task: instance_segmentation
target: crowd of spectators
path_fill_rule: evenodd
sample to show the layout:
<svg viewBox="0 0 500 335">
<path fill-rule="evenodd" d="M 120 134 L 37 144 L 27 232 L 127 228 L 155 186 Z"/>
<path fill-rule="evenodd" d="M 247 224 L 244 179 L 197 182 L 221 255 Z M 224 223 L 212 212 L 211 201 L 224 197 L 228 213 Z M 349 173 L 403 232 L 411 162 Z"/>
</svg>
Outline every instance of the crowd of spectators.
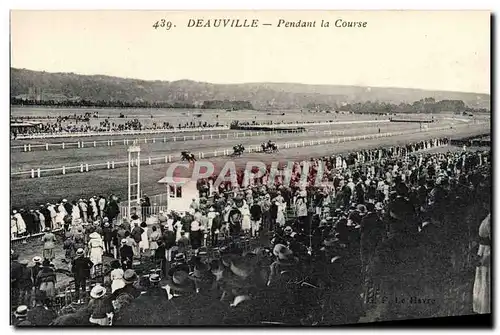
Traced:
<svg viewBox="0 0 500 335">
<path fill-rule="evenodd" d="M 67 256 L 72 265 L 71 272 L 82 291 L 72 298 L 80 305 L 78 311 L 52 318 L 51 325 L 114 325 L 118 326 L 191 325 L 324 325 L 354 323 L 364 317 L 371 321 L 432 317 L 446 315 L 460 307 L 469 308 L 466 300 L 449 300 L 458 274 L 486 264 L 483 256 L 479 266 L 472 254 L 478 247 L 489 245 L 491 237 L 480 232 L 481 237 L 476 236 L 481 221 L 489 216 L 491 187 L 491 159 L 489 151 L 424 151 L 446 143 L 446 139 L 436 139 L 405 145 L 366 150 L 312 160 L 307 184 L 301 184 L 300 163 L 292 171 L 290 184 L 284 183 L 283 176 L 278 175 L 274 183 L 268 183 L 265 176 L 254 179 L 245 190 L 232 185 L 214 189 L 210 180 L 199 182 L 200 199 L 193 199 L 189 212 L 184 215 L 161 213 L 144 221 L 135 213 L 130 220 L 117 220 L 102 213 L 90 224 L 74 218 L 64 231 L 74 253 Z M 20 300 L 15 315 L 17 325 L 36 325 L 37 306 L 50 306 L 50 289 L 45 285 L 34 289 L 38 294 L 35 307 Z M 102 263 L 103 253 L 113 258 L 101 281 L 87 288 L 84 281 L 91 278 L 97 264 Z M 320 160 L 325 163 L 324 181 L 319 185 L 314 183 Z M 484 298 L 490 280 L 486 276 L 479 285 L 484 297 L 474 293 L 474 303 Z M 10 268 L 26 268 L 27 260 L 18 261 L 14 254 Z M 40 267 L 50 273 L 50 253 L 44 253 L 45 263 Z M 139 269 L 137 264 L 150 264 L 153 271 Z M 75 246 L 75 236 L 83 235 L 83 244 Z M 19 283 L 17 277 L 10 282 Z"/>
</svg>

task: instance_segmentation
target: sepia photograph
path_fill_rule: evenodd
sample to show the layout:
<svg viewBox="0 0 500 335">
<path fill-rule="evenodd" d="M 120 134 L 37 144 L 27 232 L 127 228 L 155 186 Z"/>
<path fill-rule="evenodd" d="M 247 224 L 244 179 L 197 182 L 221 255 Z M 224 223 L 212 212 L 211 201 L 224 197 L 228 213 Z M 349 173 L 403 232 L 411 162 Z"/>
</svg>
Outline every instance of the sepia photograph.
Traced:
<svg viewBox="0 0 500 335">
<path fill-rule="evenodd" d="M 434 322 L 456 327 L 465 324 L 492 328 L 491 299 L 492 124 L 491 69 L 492 12 L 484 11 L 185 10 L 19 10 L 10 10 L 9 126 L 10 174 L 10 326 L 17 328 L 76 327 L 247 327 L 420 326 Z"/>
</svg>

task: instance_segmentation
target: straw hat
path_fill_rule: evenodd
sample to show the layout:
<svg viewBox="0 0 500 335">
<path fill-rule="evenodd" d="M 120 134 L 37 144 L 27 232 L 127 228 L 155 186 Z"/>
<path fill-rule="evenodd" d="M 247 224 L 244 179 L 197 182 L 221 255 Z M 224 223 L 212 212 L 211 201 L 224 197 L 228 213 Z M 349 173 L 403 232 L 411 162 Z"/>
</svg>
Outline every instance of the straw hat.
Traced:
<svg viewBox="0 0 500 335">
<path fill-rule="evenodd" d="M 174 260 L 175 261 L 184 261 L 186 259 L 184 254 L 183 253 L 179 253 L 175 255 Z"/>
<path fill-rule="evenodd" d="M 106 292 L 106 288 L 100 285 L 97 285 L 91 290 L 90 295 L 93 299 L 98 299 L 104 296 Z"/>
<path fill-rule="evenodd" d="M 160 279 L 160 275 L 156 274 L 151 274 L 149 277 L 149 281 L 152 283 L 159 283 L 161 278 Z"/>
<path fill-rule="evenodd" d="M 41 263 L 42 261 L 41 257 L 40 256 L 36 256 L 31 260 L 35 263 Z"/>
<path fill-rule="evenodd" d="M 83 256 L 84 254 L 84 250 L 83 248 L 79 248 L 78 250 L 77 248 L 76 255 L 79 256 Z"/>
<path fill-rule="evenodd" d="M 26 305 L 22 305 L 18 307 L 17 308 L 14 314 L 17 318 L 26 317 L 28 313 L 28 307 Z"/>
<path fill-rule="evenodd" d="M 122 239 L 121 242 L 122 245 L 126 245 L 127 243 L 127 239 Z"/>
<path fill-rule="evenodd" d="M 126 284 L 130 284 L 133 283 L 138 280 L 138 277 L 135 271 L 131 269 L 128 269 L 124 272 L 123 279 Z"/>
<path fill-rule="evenodd" d="M 208 283 L 213 281 L 214 279 L 209 266 L 203 263 L 199 263 L 201 264 L 197 264 L 194 268 L 194 270 L 189 276 L 190 279 L 196 282 L 203 282 Z"/>
</svg>

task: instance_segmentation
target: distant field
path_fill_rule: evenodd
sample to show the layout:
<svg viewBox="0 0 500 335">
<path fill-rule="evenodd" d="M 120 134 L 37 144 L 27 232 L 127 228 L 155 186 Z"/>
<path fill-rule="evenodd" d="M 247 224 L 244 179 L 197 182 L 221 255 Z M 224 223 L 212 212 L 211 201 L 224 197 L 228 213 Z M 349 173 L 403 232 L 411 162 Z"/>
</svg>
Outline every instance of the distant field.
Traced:
<svg viewBox="0 0 500 335">
<path fill-rule="evenodd" d="M 159 123 L 168 122 L 176 126 L 180 123 L 191 122 L 206 122 L 212 124 L 218 122 L 222 124 L 229 124 L 234 120 L 238 120 L 244 122 L 267 122 L 271 121 L 276 122 L 291 122 L 307 120 L 310 121 L 368 119 L 375 119 L 376 116 L 366 116 L 337 114 L 315 113 L 296 111 L 286 111 L 272 112 L 269 116 L 269 112 L 249 110 L 234 111 L 199 109 L 113 109 L 94 108 L 84 109 L 77 108 L 71 109 L 64 108 L 26 107 L 11 107 L 11 117 L 22 116 L 40 117 L 51 116 L 58 116 L 83 115 L 87 112 L 94 113 L 96 110 L 99 114 L 99 119 L 91 118 L 91 125 L 97 125 L 106 118 L 110 118 L 114 122 L 119 124 L 135 118 L 139 119 L 144 125 L 149 126 L 154 122 Z M 119 118 L 120 112 L 125 115 L 126 119 Z M 197 117 L 196 114 L 201 114 L 201 117 Z"/>
</svg>

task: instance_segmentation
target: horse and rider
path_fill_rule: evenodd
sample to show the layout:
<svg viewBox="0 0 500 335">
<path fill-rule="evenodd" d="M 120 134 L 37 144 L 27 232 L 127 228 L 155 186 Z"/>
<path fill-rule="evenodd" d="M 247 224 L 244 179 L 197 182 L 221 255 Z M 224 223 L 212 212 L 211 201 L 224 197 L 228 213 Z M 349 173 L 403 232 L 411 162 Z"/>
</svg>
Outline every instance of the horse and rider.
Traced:
<svg viewBox="0 0 500 335">
<path fill-rule="evenodd" d="M 233 147 L 233 156 L 241 156 L 245 150 L 244 146 L 242 144 L 238 144 Z"/>
<path fill-rule="evenodd" d="M 183 161 L 187 161 L 192 162 L 196 161 L 195 155 L 192 153 L 188 151 L 182 151 L 181 154 L 181 160 Z"/>
<path fill-rule="evenodd" d="M 268 153 L 275 153 L 279 151 L 278 147 L 275 143 L 270 140 L 267 142 L 265 142 L 261 144 L 262 151 Z"/>
</svg>

